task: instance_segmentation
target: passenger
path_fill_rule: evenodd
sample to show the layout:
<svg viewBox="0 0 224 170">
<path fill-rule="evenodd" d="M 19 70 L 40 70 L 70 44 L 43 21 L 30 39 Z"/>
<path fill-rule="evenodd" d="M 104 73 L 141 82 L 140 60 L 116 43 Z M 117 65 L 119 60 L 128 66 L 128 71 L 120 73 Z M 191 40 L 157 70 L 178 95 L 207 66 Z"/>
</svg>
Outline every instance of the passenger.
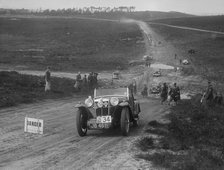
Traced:
<svg viewBox="0 0 224 170">
<path fill-rule="evenodd" d="M 161 95 L 161 103 L 162 105 L 164 101 L 165 102 L 167 100 L 168 94 L 168 87 L 166 83 L 165 84 L 164 82 L 162 87 L 160 97 Z"/>
<path fill-rule="evenodd" d="M 45 72 L 44 79 L 45 77 L 45 92 L 52 90 L 51 89 L 51 76 L 50 67 L 48 66 L 46 71 Z"/>
</svg>

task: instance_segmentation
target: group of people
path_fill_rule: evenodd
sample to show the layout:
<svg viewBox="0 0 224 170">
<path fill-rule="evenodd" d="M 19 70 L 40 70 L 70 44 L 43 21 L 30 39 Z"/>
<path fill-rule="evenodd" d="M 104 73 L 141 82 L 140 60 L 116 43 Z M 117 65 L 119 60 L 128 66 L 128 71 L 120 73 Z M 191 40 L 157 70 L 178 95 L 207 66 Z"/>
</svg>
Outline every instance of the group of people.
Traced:
<svg viewBox="0 0 224 170">
<path fill-rule="evenodd" d="M 90 72 L 88 76 L 88 78 L 86 74 L 82 77 L 80 72 L 78 72 L 75 83 L 74 87 L 77 91 L 88 92 L 93 90 L 98 87 L 98 81 L 97 76 L 98 78 L 98 73 Z M 170 104 L 173 100 L 176 104 L 180 99 L 180 89 L 175 82 L 170 88 L 166 83 L 165 84 L 164 82 L 160 90 L 161 104 L 168 100 L 168 104 Z M 211 82 L 209 81 L 206 89 L 202 97 L 200 102 L 202 103 L 205 101 L 207 105 L 217 104 L 221 105 L 223 102 L 223 97 L 221 93 L 217 93 L 213 88 Z M 51 76 L 50 67 L 47 67 L 47 69 L 44 76 L 45 80 L 45 92 L 49 92 L 51 89 Z M 137 94 L 137 87 L 136 82 L 134 79 L 133 82 L 129 85 L 129 89 L 132 90 L 133 94 Z M 143 97 L 147 97 L 148 95 L 148 89 L 146 83 L 141 93 Z"/>
<path fill-rule="evenodd" d="M 168 100 L 168 102 L 169 105 L 173 100 L 176 104 L 180 99 L 180 88 L 178 87 L 176 83 L 175 83 L 169 88 L 167 87 L 169 86 L 165 83 L 164 82 L 160 90 L 161 104 L 165 103 L 164 102 Z M 146 84 L 145 84 L 143 89 L 141 93 L 143 97 L 147 97 L 148 95 L 148 89 Z M 168 98 L 168 96 L 170 96 L 169 99 L 169 101 Z"/>
<path fill-rule="evenodd" d="M 180 99 L 180 89 L 175 82 L 173 85 L 173 87 L 172 85 L 169 89 L 168 86 L 166 83 L 163 83 L 163 86 L 162 86 L 160 95 L 161 99 L 161 104 L 163 104 L 168 98 L 168 96 L 170 96 L 168 102 L 169 106 L 171 102 L 174 101 L 176 104 Z"/>
<path fill-rule="evenodd" d="M 168 87 L 169 86 L 165 83 L 164 82 L 162 86 L 160 89 L 161 104 L 168 100 L 168 102 L 169 106 L 172 101 L 173 101 L 176 103 L 181 99 L 180 96 L 180 89 L 175 82 L 173 85 L 174 86 Z M 202 103 L 204 103 L 209 106 L 220 105 L 223 103 L 223 98 L 222 94 L 215 91 L 210 81 L 208 81 L 208 85 L 200 101 Z M 148 89 L 146 85 L 144 85 L 144 87 L 141 93 L 143 97 L 147 97 L 148 95 Z"/>
<path fill-rule="evenodd" d="M 203 95 L 200 102 L 202 103 L 205 102 L 208 106 L 212 106 L 216 104 L 221 105 L 223 102 L 223 97 L 221 93 L 217 93 L 214 89 L 210 81 L 208 81 L 208 85 L 204 93 L 203 94 Z"/>
<path fill-rule="evenodd" d="M 77 74 L 75 83 L 74 88 L 78 91 L 86 92 L 91 91 L 96 88 L 98 87 L 98 81 L 97 76 L 98 78 L 98 73 L 90 72 L 88 76 L 88 78 L 86 74 L 83 76 L 83 79 L 80 72 L 77 73 L 79 74 Z"/>
<path fill-rule="evenodd" d="M 78 72 L 78 74 L 76 76 L 75 84 L 74 86 L 75 90 L 84 92 L 88 92 L 93 90 L 94 89 L 98 87 L 98 81 L 97 76 L 98 78 L 98 73 L 90 72 L 88 76 L 88 78 L 86 74 L 82 77 L 80 72 Z M 51 90 L 51 74 L 50 67 L 47 67 L 47 68 L 44 75 L 45 83 L 45 92 L 50 92 Z"/>
</svg>

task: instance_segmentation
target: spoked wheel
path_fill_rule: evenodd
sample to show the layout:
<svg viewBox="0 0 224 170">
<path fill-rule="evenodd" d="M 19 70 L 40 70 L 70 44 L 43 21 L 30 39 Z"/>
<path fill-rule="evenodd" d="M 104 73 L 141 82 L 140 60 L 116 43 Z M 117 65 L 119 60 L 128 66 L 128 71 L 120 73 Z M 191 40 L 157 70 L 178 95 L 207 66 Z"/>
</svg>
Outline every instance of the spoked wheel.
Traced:
<svg viewBox="0 0 224 170">
<path fill-rule="evenodd" d="M 76 117 L 76 123 L 78 134 L 81 136 L 85 136 L 87 132 L 87 117 L 82 110 L 78 110 Z"/>
<path fill-rule="evenodd" d="M 121 126 L 122 135 L 125 136 L 127 136 L 129 132 L 130 120 L 129 109 L 125 107 L 125 108 L 122 109 L 120 122 Z"/>
</svg>

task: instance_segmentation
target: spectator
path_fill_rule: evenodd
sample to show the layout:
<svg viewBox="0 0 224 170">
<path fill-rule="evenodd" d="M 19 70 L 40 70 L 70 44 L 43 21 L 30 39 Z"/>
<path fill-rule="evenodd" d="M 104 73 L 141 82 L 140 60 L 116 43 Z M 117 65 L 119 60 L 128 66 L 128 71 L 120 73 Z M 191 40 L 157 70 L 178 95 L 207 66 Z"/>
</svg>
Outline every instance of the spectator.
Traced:
<svg viewBox="0 0 224 170">
<path fill-rule="evenodd" d="M 136 94 L 137 94 L 137 86 L 135 78 L 133 81 L 133 93 Z"/>
<path fill-rule="evenodd" d="M 209 105 L 211 105 L 214 98 L 214 93 L 213 95 L 214 91 L 214 90 L 210 81 L 208 81 L 208 85 L 206 89 L 205 95 L 206 103 Z"/>
<path fill-rule="evenodd" d="M 178 86 L 177 86 L 175 82 L 173 88 L 172 86 L 169 92 L 170 97 L 169 104 L 170 106 L 170 102 L 174 101 L 177 105 L 177 101 L 180 100 L 180 90 Z"/>
<path fill-rule="evenodd" d="M 45 77 L 45 92 L 52 90 L 51 89 L 51 76 L 50 67 L 48 66 L 46 71 L 45 72 L 44 79 Z"/>
<path fill-rule="evenodd" d="M 160 97 L 161 95 L 161 103 L 162 105 L 164 101 L 165 102 L 167 100 L 168 94 L 168 87 L 166 83 L 165 84 L 164 82 L 162 87 Z"/>
<path fill-rule="evenodd" d="M 79 71 L 76 77 L 76 81 L 74 86 L 76 90 L 80 91 L 81 89 L 81 83 L 82 81 L 81 74 Z"/>
<path fill-rule="evenodd" d="M 144 87 L 141 93 L 143 97 L 143 98 L 148 96 L 148 89 L 146 84 L 144 84 Z"/>
<path fill-rule="evenodd" d="M 89 89 L 91 92 L 94 88 L 94 85 L 93 74 L 91 71 L 88 76 L 88 83 Z"/>
<path fill-rule="evenodd" d="M 82 80 L 82 92 L 87 92 L 88 90 L 88 83 L 86 74 L 85 74 Z"/>
</svg>

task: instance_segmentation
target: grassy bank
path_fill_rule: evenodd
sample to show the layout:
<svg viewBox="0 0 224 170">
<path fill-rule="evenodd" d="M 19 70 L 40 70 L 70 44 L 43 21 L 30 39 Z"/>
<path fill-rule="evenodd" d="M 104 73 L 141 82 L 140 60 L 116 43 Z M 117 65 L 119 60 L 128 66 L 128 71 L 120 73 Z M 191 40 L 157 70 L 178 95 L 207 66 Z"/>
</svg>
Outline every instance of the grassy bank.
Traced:
<svg viewBox="0 0 224 170">
<path fill-rule="evenodd" d="M 86 20 L 71 18 L 49 18 L 45 17 L 35 18 L 18 18 L 15 20 L 5 17 L 7 18 L 0 18 L 0 39 L 1 43 L 0 50 L 1 54 L 0 59 L 0 64 L 15 66 L 22 66 L 23 68 L 35 70 L 42 70 L 49 66 L 57 71 L 79 71 L 83 70 L 87 71 L 108 70 L 114 70 L 118 66 L 124 69 L 128 67 L 128 61 L 140 57 L 144 54 L 145 48 L 143 43 L 136 43 L 143 39 L 141 31 L 136 24 L 126 24 L 117 22 L 113 22 L 92 20 Z"/>
<path fill-rule="evenodd" d="M 146 130 L 146 134 L 153 134 L 157 137 L 144 137 L 137 142 L 137 146 L 141 146 L 140 149 L 148 152 L 143 152 L 136 156 L 153 162 L 153 164 L 159 167 L 164 167 L 173 170 L 219 170 L 224 169 L 224 113 L 224 107 L 222 106 L 209 107 L 201 106 L 199 102 L 200 100 L 199 96 L 195 96 L 194 98 L 188 101 L 184 101 L 171 109 L 171 113 L 167 117 L 170 123 L 162 124 L 156 121 L 149 122 L 148 127 Z M 151 149 L 155 152 L 150 152 Z"/>
<path fill-rule="evenodd" d="M 61 97 L 70 96 L 73 94 L 74 90 L 74 80 L 69 79 L 52 77 L 52 88 L 51 92 L 47 93 L 45 93 L 44 88 L 45 84 L 44 79 L 43 77 L 28 75 L 23 75 L 18 73 L 14 71 L 10 72 L 2 71 L 0 73 L 0 107 L 6 107 L 16 105 L 22 103 L 30 103 L 35 101 L 36 100 L 46 99 L 51 98 L 56 98 Z"/>
</svg>

